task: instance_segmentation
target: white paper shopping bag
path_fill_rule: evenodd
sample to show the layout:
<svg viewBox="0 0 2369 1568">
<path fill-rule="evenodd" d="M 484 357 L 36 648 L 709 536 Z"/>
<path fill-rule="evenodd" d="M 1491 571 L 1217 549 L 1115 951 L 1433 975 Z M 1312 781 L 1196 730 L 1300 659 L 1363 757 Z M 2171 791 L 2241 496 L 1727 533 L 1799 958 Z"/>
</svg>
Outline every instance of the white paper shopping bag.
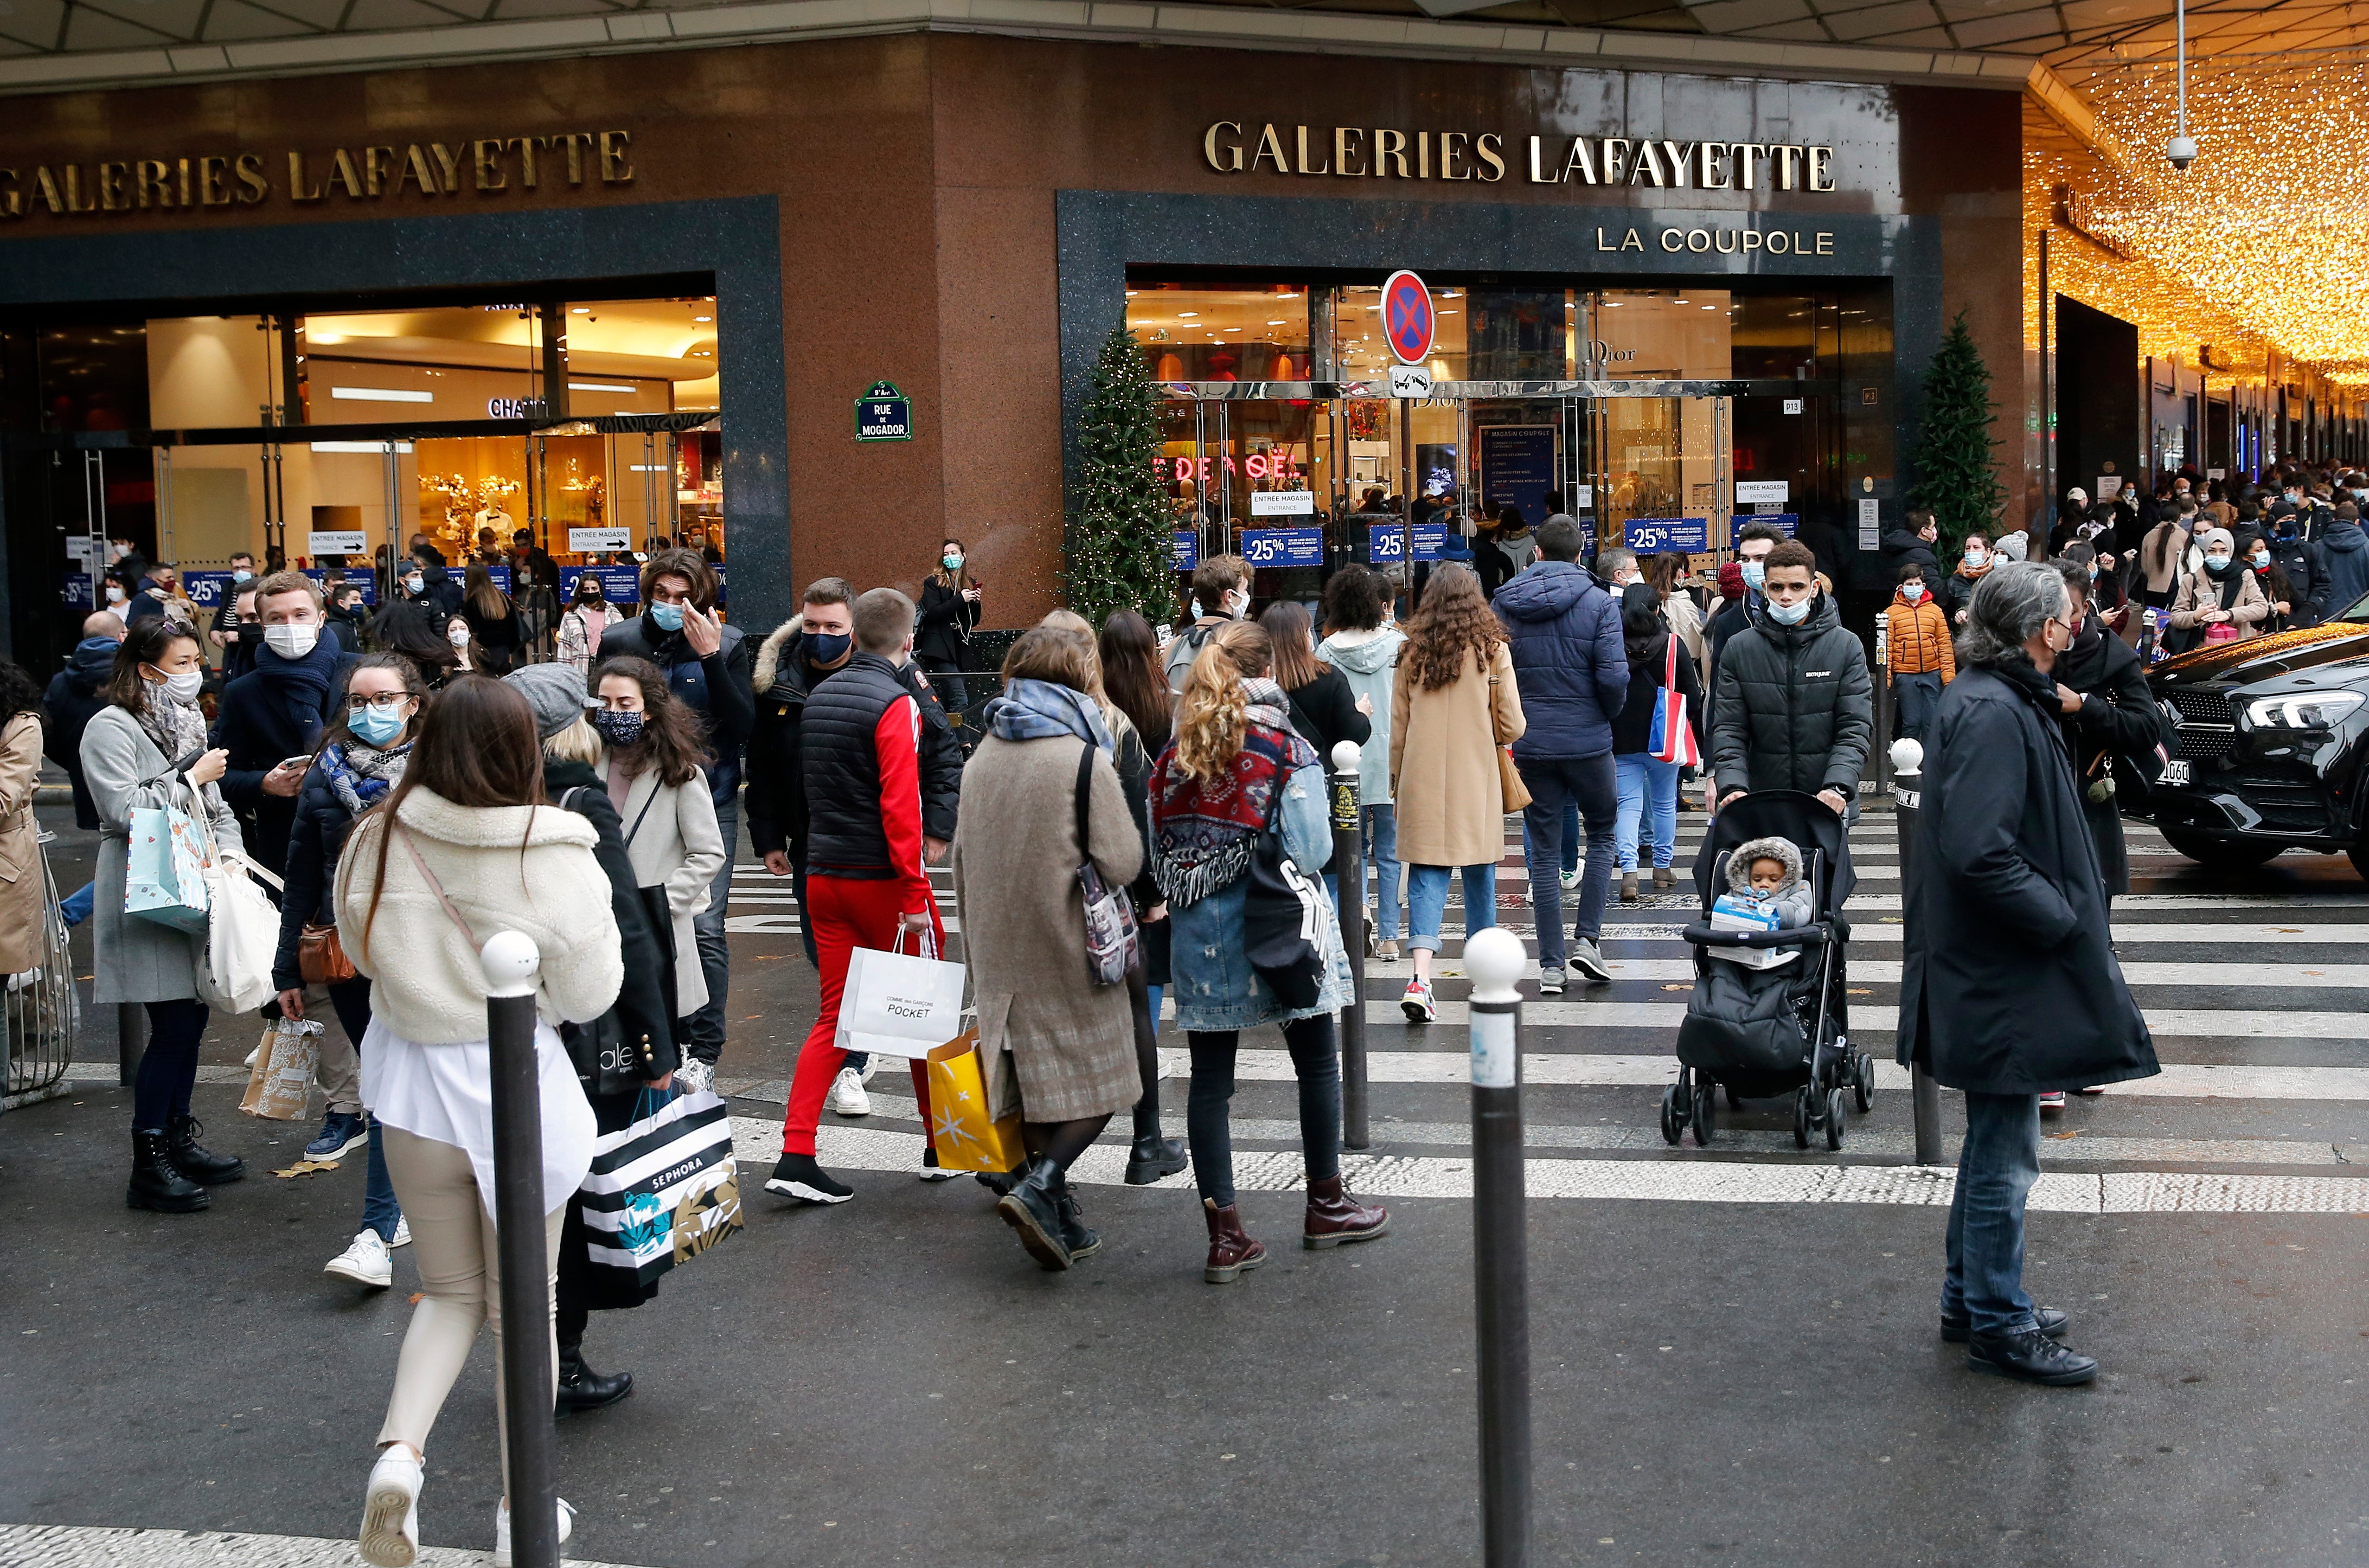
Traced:
<svg viewBox="0 0 2369 1568">
<path fill-rule="evenodd" d="M 858 948 L 852 951 L 833 1041 L 841 1050 L 919 1059 L 963 1033 L 964 966 L 938 959 L 933 936 L 922 933 L 921 955 Z"/>
</svg>

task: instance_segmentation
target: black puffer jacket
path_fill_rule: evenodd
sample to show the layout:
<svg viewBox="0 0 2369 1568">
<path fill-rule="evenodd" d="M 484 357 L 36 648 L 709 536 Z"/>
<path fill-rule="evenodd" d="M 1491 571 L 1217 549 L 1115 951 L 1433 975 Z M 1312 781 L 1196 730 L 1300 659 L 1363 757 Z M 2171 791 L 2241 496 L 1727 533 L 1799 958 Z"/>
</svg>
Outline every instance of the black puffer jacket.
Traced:
<svg viewBox="0 0 2369 1568">
<path fill-rule="evenodd" d="M 2112 793 L 2101 801 L 2089 799 L 2089 787 L 2098 780 L 2113 778 L 2113 756 L 2144 755 L 2169 741 L 2168 726 L 2146 685 L 2145 669 L 2135 650 L 2099 626 L 2093 618 L 2089 626 L 2057 660 L 2054 679 L 2083 697 L 2078 714 L 2059 714 L 2059 723 L 2069 749 L 2084 813 L 2091 830 L 2102 878 L 2109 895 L 2129 891 L 2128 855 L 2120 815 L 2121 800 Z"/>
<path fill-rule="evenodd" d="M 748 744 L 746 812 L 752 846 L 759 855 L 784 851 L 801 870 L 807 866 L 807 804 L 804 771 L 802 723 L 809 690 L 820 678 L 806 661 L 800 620 L 792 619 L 765 639 L 753 666 L 755 716 Z M 924 682 L 914 664 L 898 666 L 898 678 L 920 703 L 925 723 L 920 749 L 923 833 L 929 837 L 951 843 L 956 826 L 963 759 L 960 744 L 934 688 Z"/>
<path fill-rule="evenodd" d="M 1842 792 L 1855 819 L 1858 784 L 1866 764 L 1872 729 L 1872 692 L 1863 648 L 1857 636 L 1842 626 L 1834 597 L 1820 592 L 1803 623 L 1786 628 L 1767 612 L 1729 640 L 1718 661 L 1711 756 L 1720 795 L 1737 790 L 1791 790 L 1812 794 L 1829 788 Z"/>
<path fill-rule="evenodd" d="M 1898 1060 L 1921 1062 L 1943 1086 L 1991 1094 L 2031 1094 L 2117 1083 L 2159 1073 L 2150 1034 L 2110 948 L 2107 898 L 2056 713 L 2055 682 L 2019 656 L 1997 667 L 1968 667 L 1946 688 L 1928 730 L 1916 858 L 1924 873 L 1909 881 L 1897 1040 Z"/>
</svg>

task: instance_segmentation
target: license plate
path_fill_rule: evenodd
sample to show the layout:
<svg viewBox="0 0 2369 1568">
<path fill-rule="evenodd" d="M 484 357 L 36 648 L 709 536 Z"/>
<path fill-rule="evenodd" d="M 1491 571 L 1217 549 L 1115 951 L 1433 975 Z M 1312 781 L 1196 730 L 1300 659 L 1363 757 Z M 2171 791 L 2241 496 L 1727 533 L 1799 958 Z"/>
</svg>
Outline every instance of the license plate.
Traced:
<svg viewBox="0 0 2369 1568">
<path fill-rule="evenodd" d="M 2171 760 L 2165 764 L 2158 782 L 2160 786 L 2170 788 L 2187 787 L 2192 784 L 2191 763 L 2186 760 Z"/>
</svg>

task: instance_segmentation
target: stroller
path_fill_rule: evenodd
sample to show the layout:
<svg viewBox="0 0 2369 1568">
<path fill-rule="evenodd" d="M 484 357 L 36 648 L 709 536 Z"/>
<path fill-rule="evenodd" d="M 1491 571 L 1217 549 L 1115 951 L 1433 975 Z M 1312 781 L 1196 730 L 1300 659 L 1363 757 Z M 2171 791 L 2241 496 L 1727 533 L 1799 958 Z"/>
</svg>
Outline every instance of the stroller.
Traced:
<svg viewBox="0 0 2369 1568">
<path fill-rule="evenodd" d="M 1660 1126 L 1667 1142 L 1676 1146 L 1690 1125 L 1699 1147 L 1710 1144 L 1715 1131 L 1715 1092 L 1724 1087 L 1732 1110 L 1745 1099 L 1792 1095 L 1795 1144 L 1807 1149 L 1814 1131 L 1822 1132 L 1828 1150 L 1839 1149 L 1844 1138 L 1846 1089 L 1862 1115 L 1873 1107 L 1873 1061 L 1848 1040 L 1845 964 L 1849 929 L 1838 912 L 1856 882 L 1848 859 L 1846 822 L 1814 795 L 1791 790 L 1750 793 L 1714 815 L 1694 869 L 1703 915 L 1681 933 L 1692 950 L 1695 983 L 1677 1041 L 1679 1077 L 1664 1096 Z M 1814 900 L 1811 923 L 1770 933 L 1716 929 L 1709 924 L 1714 900 L 1727 888 L 1728 859 L 1737 846 L 1769 835 L 1786 837 L 1802 852 L 1802 877 Z M 1721 949 L 1796 949 L 1791 959 L 1757 970 L 1719 956 Z"/>
</svg>

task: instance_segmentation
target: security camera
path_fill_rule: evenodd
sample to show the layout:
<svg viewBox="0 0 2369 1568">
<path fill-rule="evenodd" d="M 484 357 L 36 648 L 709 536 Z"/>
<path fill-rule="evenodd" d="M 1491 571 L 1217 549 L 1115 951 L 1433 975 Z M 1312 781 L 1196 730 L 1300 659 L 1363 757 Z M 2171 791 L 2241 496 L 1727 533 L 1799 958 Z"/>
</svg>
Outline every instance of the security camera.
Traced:
<svg viewBox="0 0 2369 1568">
<path fill-rule="evenodd" d="M 2175 171 L 2185 170 L 2198 156 L 2198 145 L 2193 138 L 2184 134 L 2174 136 L 2168 143 L 2164 153 Z"/>
</svg>

